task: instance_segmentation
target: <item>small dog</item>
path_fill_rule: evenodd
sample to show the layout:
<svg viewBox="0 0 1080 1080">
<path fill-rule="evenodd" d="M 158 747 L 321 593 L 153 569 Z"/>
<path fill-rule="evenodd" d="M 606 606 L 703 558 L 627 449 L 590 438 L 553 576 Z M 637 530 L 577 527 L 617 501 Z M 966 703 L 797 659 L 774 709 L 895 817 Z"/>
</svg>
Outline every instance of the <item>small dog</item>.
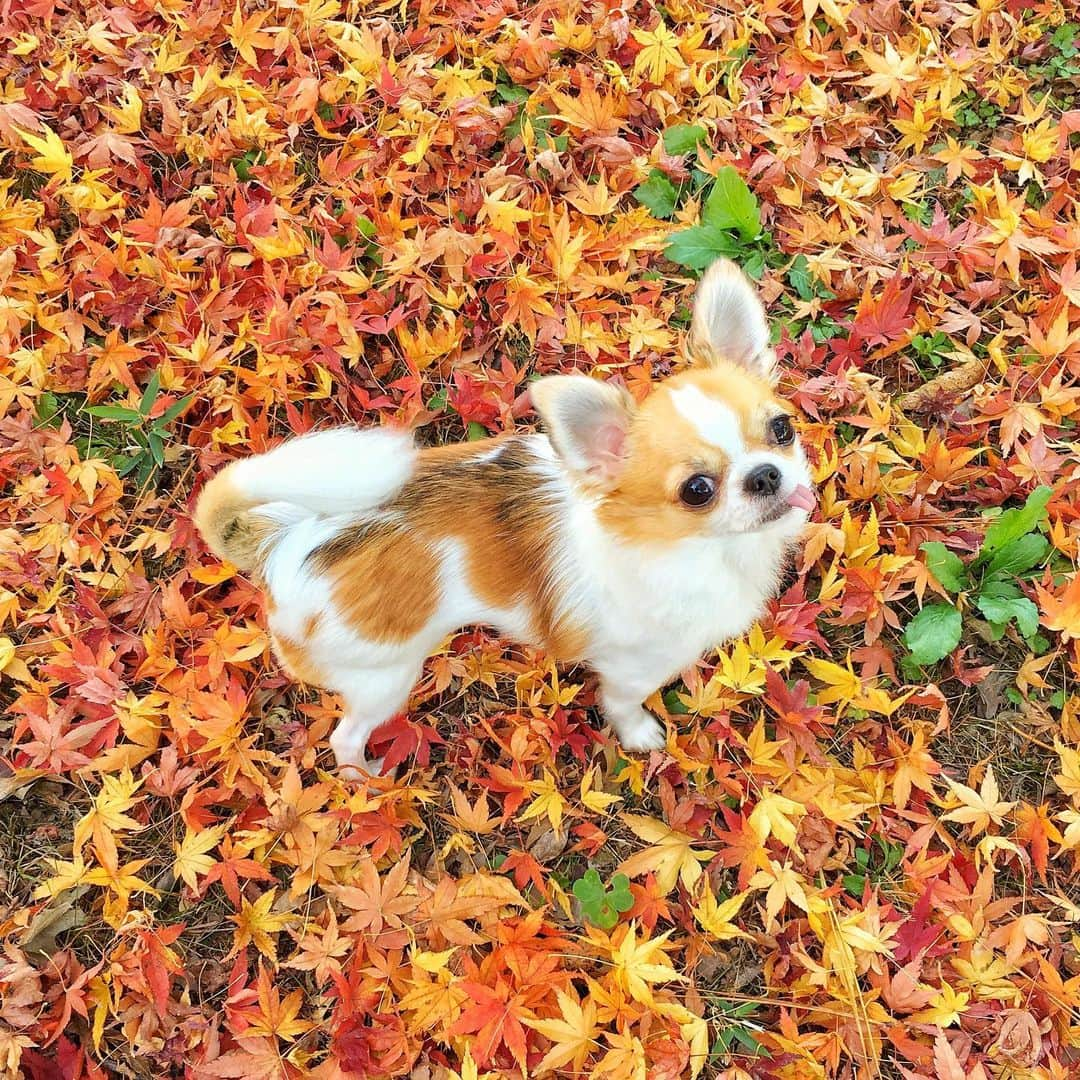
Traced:
<svg viewBox="0 0 1080 1080">
<path fill-rule="evenodd" d="M 732 262 L 720 261 L 710 266 L 697 291 L 688 346 L 695 365 L 663 382 L 640 406 L 622 389 L 581 375 L 543 377 L 531 385 L 531 398 L 548 434 L 511 434 L 467 444 L 416 449 L 409 434 L 396 429 L 331 429 L 291 440 L 267 453 L 233 462 L 208 482 L 195 508 L 195 522 L 211 551 L 254 576 L 266 593 L 273 646 L 291 677 L 342 693 L 347 711 L 330 740 L 338 765 L 350 776 L 379 769 L 363 755 L 370 734 L 404 708 L 426 658 L 447 635 L 467 624 L 490 624 L 509 638 L 542 646 L 558 661 L 586 661 L 599 676 L 602 710 L 627 752 L 663 748 L 666 730 L 641 704 L 707 650 L 748 630 L 775 591 L 786 558 L 815 504 L 808 467 L 786 404 L 774 395 L 775 365 L 764 309 L 750 281 Z"/>
</svg>

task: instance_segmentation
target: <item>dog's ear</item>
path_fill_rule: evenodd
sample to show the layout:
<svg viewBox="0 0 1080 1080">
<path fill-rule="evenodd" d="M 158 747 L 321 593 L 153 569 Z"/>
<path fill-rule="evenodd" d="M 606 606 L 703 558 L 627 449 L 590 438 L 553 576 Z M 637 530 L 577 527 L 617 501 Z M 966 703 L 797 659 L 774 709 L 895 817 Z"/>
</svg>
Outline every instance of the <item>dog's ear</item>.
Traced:
<svg viewBox="0 0 1080 1080">
<path fill-rule="evenodd" d="M 703 275 L 695 295 L 688 349 L 696 362 L 707 365 L 725 361 L 741 364 L 757 375 L 773 381 L 776 357 L 769 344 L 769 329 L 763 304 L 753 283 L 735 263 L 724 258 L 711 264 Z"/>
<path fill-rule="evenodd" d="M 543 421 L 553 445 L 568 469 L 584 478 L 604 486 L 612 486 L 621 471 L 627 455 L 627 437 L 635 406 L 632 397 L 622 388 L 579 375 L 545 377 L 536 381 L 530 390 L 532 400 Z"/>
</svg>

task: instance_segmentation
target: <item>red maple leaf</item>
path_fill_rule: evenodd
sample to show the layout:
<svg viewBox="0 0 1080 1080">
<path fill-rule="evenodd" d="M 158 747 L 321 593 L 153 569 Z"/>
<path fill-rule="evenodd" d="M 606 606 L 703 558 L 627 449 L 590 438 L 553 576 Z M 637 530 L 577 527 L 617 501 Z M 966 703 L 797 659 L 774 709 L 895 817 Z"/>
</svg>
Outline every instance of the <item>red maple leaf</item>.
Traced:
<svg viewBox="0 0 1080 1080">
<path fill-rule="evenodd" d="M 779 674 L 769 667 L 766 673 L 767 696 L 766 701 L 776 715 L 776 732 L 778 737 L 788 740 L 782 750 L 785 759 L 793 763 L 795 746 L 800 747 L 813 762 L 824 763 L 825 759 L 817 745 L 817 736 L 828 722 L 835 723 L 835 717 L 829 717 L 823 707 L 807 705 L 810 686 L 806 680 L 798 680 L 791 690 Z"/>
<path fill-rule="evenodd" d="M 373 733 L 369 741 L 373 756 L 382 756 L 382 773 L 386 773 L 413 755 L 418 766 L 426 766 L 430 763 L 431 749 L 433 745 L 445 745 L 445 741 L 432 726 L 398 715 Z"/>
<path fill-rule="evenodd" d="M 522 1019 L 535 1019 L 533 1012 L 525 1006 L 527 994 L 523 991 L 515 991 L 503 978 L 498 978 L 492 986 L 473 981 L 463 981 L 461 987 L 472 1003 L 464 1009 L 461 1015 L 448 1031 L 449 1035 L 475 1034 L 472 1051 L 478 1067 L 484 1068 L 493 1060 L 501 1048 L 505 1048 L 524 1071 L 526 1064 L 526 1034 Z"/>
<path fill-rule="evenodd" d="M 900 337 L 911 325 L 913 317 L 910 312 L 912 298 L 915 286 L 913 282 L 904 288 L 902 275 L 896 275 L 887 282 L 878 298 L 872 298 L 867 290 L 862 297 L 852 325 L 852 333 L 858 335 L 869 345 L 886 345 Z"/>
</svg>

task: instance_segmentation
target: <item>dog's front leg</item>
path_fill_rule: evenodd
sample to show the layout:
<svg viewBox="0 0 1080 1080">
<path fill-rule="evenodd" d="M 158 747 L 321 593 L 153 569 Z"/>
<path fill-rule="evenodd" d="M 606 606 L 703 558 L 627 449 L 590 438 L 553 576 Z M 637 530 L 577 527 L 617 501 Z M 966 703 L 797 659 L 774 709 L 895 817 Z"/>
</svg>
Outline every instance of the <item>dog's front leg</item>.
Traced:
<svg viewBox="0 0 1080 1080">
<path fill-rule="evenodd" d="M 641 705 L 660 685 L 659 681 L 643 679 L 639 673 L 629 671 L 630 665 L 613 664 L 600 669 L 600 698 L 603 714 L 614 730 L 623 749 L 630 752 L 645 752 L 666 746 L 666 727 Z"/>
</svg>

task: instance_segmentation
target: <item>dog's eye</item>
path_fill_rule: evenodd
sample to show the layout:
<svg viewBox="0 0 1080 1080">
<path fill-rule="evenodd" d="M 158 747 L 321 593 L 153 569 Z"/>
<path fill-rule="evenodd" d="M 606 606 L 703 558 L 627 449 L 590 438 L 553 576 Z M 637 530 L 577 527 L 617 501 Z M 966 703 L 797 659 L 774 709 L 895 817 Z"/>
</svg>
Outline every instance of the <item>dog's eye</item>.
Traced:
<svg viewBox="0 0 1080 1080">
<path fill-rule="evenodd" d="M 789 445 L 794 441 L 795 433 L 790 418 L 786 416 L 778 416 L 770 422 L 770 431 L 777 444 L 783 446 Z"/>
<path fill-rule="evenodd" d="M 687 506 L 696 508 L 703 507 L 714 499 L 716 492 L 716 483 L 713 477 L 702 474 L 696 474 L 688 479 L 682 486 L 679 492 L 680 499 Z"/>
</svg>

